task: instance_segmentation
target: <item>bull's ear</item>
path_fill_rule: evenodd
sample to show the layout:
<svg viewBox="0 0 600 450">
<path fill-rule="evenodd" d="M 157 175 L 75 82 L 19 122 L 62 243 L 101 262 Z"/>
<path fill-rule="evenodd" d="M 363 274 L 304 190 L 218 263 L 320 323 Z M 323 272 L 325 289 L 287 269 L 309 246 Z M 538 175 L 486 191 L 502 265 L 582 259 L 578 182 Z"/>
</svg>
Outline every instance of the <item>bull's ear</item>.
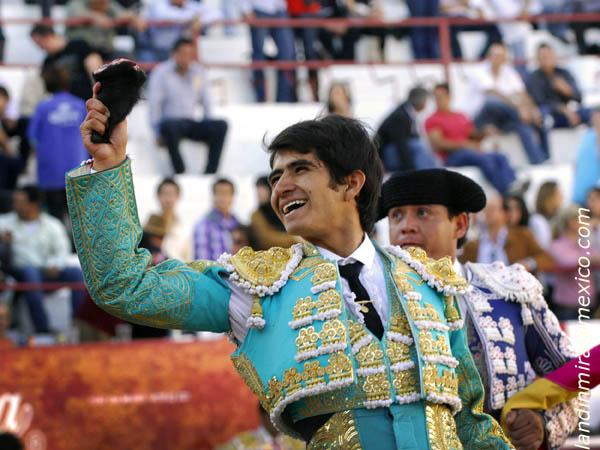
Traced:
<svg viewBox="0 0 600 450">
<path fill-rule="evenodd" d="M 92 137 L 92 142 L 97 143 L 106 143 L 110 142 L 110 136 L 115 126 L 125 119 L 140 98 L 141 89 L 146 80 L 146 74 L 135 62 L 125 59 L 117 59 L 99 68 L 93 75 L 95 81 L 100 82 L 100 90 L 97 97 L 110 111 L 110 115 L 105 133 L 101 136 L 98 132 L 93 132 Z"/>
</svg>

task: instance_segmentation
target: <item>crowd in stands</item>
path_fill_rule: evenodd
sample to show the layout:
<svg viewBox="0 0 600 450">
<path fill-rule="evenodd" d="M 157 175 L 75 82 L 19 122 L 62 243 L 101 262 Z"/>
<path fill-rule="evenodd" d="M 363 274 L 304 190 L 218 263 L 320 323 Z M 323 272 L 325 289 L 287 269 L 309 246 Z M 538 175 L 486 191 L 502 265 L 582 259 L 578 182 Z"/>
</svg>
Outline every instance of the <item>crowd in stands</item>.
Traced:
<svg viewBox="0 0 600 450">
<path fill-rule="evenodd" d="M 63 173 L 88 158 L 79 135 L 79 126 L 85 115 L 85 100 L 92 96 L 91 74 L 106 60 L 115 57 L 111 32 L 135 35 L 140 60 L 159 62 L 150 73 L 146 94 L 150 114 L 149 121 L 157 144 L 167 149 L 173 176 L 160 181 L 155 191 L 160 209 L 146 218 L 141 246 L 151 251 L 153 265 L 168 259 L 216 259 L 224 252 L 234 252 L 247 245 L 254 248 L 287 247 L 301 239 L 287 234 L 269 202 L 270 186 L 265 176 L 256 178 L 257 207 L 248 224 L 241 223 L 232 207 L 237 185 L 220 163 L 230 125 L 224 118 L 213 117 L 206 70 L 197 60 L 193 35 L 218 18 L 234 18 L 236 12 L 248 20 L 253 61 L 267 60 L 263 47 L 267 34 L 276 42 L 278 60 L 333 58 L 341 61 L 355 59 L 354 46 L 363 34 L 378 36 L 383 44 L 387 35 L 411 38 L 414 59 L 439 58 L 438 31 L 433 27 L 392 28 L 332 26 L 321 28 L 262 27 L 251 24 L 254 18 L 314 18 L 351 17 L 384 18 L 382 4 L 376 0 L 244 0 L 234 9 L 230 1 L 222 1 L 226 15 L 194 0 L 155 0 L 146 11 L 136 12 L 139 5 L 120 4 L 115 0 L 71 0 L 67 6 L 68 17 L 90 20 L 88 25 L 70 25 L 63 36 L 46 24 L 34 25 L 29 36 L 46 54 L 38 74 L 28 79 L 17 109 L 9 91 L 0 85 L 0 279 L 21 282 L 82 281 L 80 269 L 70 264 L 67 257 L 71 250 Z M 591 248 L 589 258 L 597 279 L 600 272 L 600 153 L 599 148 L 600 112 L 582 106 L 582 94 L 572 73 L 558 64 L 554 48 L 545 42 L 536 48 L 537 68 L 527 74 L 524 67 L 512 65 L 509 55 L 519 56 L 518 30 L 531 26 L 526 17 L 543 12 L 600 12 L 599 2 L 491 0 L 406 0 L 411 16 L 515 18 L 518 22 L 451 26 L 452 56 L 462 57 L 457 33 L 478 29 L 486 34 L 481 61 L 469 78 L 471 111 L 456 111 L 452 105 L 453 86 L 445 82 L 413 86 L 405 99 L 377 124 L 375 134 L 385 172 L 436 167 L 476 166 L 494 190 L 483 215 L 473 218 L 472 234 L 460 257 L 465 261 L 521 263 L 543 281 L 548 298 L 560 319 L 576 319 L 572 282 L 582 250 L 577 241 L 582 218 L 589 224 Z M 572 199 L 565 201 L 556 180 L 542 183 L 531 215 L 523 198 L 529 185 L 503 151 L 486 151 L 482 144 L 487 137 L 516 132 L 530 165 L 547 164 L 552 155 L 548 135 L 552 128 L 586 127 L 577 150 Z M 183 139 L 204 142 L 208 148 L 205 174 L 219 174 L 212 184 L 212 209 L 193 223 L 185 223 L 177 209 L 182 194 L 177 175 L 189 173 L 179 146 Z M 320 114 L 359 117 L 349 83 L 339 80 L 330 84 Z M 93 321 L 100 313 L 84 291 L 72 289 L 71 315 L 102 330 L 105 336 L 113 335 L 120 321 L 104 318 L 102 326 Z M 23 298 L 35 333 L 52 332 L 43 304 L 44 290 L 32 290 L 10 296 L 10 305 Z M 567 24 L 548 23 L 548 31 L 566 41 L 574 35 L 581 54 L 591 51 L 582 30 L 594 24 Z M 285 69 L 277 71 L 276 101 L 297 101 L 295 70 Z M 37 162 L 37 186 L 22 186 L 18 178 L 34 155 Z M 265 76 L 258 70 L 252 73 L 256 101 L 266 101 Z M 0 340 L 3 336 L 10 307 L 0 298 Z M 317 72 L 311 69 L 308 82 L 314 99 L 318 98 Z M 160 336 L 143 328 L 134 328 L 132 336 Z M 175 20 L 179 23 L 161 27 L 147 20 Z M 111 26 L 114 18 L 121 19 L 122 30 Z"/>
</svg>

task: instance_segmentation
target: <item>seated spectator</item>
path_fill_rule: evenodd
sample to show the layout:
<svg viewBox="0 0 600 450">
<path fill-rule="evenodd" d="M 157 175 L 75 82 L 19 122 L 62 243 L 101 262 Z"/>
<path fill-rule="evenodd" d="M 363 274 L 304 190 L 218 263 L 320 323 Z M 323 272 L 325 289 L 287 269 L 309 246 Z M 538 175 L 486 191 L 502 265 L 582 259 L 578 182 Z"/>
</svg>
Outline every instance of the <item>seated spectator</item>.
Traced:
<svg viewBox="0 0 600 450">
<path fill-rule="evenodd" d="M 576 165 L 574 178 L 573 197 L 574 202 L 581 205 L 585 204 L 587 192 L 600 180 L 600 148 L 598 139 L 600 138 L 600 110 L 595 110 L 592 114 L 590 127 L 585 133 L 580 140 L 576 160 Z"/>
<path fill-rule="evenodd" d="M 352 108 L 352 98 L 350 92 L 350 88 L 348 84 L 344 82 L 333 82 L 330 86 L 324 115 L 328 115 L 335 114 L 350 118 L 354 116 Z"/>
<path fill-rule="evenodd" d="M 253 26 L 252 19 L 288 18 L 287 5 L 284 0 L 241 0 L 240 7 L 243 17 L 250 25 L 252 52 L 252 62 L 259 62 L 267 59 L 263 50 L 265 39 L 268 35 L 272 38 L 277 48 L 276 61 L 296 61 L 293 32 L 290 27 L 271 27 Z M 276 102 L 293 102 L 297 98 L 294 91 L 295 77 L 293 70 L 277 70 Z M 257 102 L 266 102 L 265 83 L 263 69 L 255 69 L 253 73 L 253 83 Z"/>
<path fill-rule="evenodd" d="M 36 24 L 30 32 L 30 36 L 37 46 L 46 52 L 46 56 L 42 64 L 42 73 L 44 68 L 50 65 L 64 68 L 68 71 L 70 82 L 69 92 L 74 95 L 86 100 L 92 97 L 92 73 L 102 65 L 102 58 L 98 52 L 94 51 L 90 45 L 85 40 L 79 39 L 67 39 L 60 35 L 56 34 L 51 26 L 44 24 Z"/>
<path fill-rule="evenodd" d="M 507 212 L 508 214 L 508 226 L 522 226 L 527 227 L 529 223 L 529 212 L 525 202 L 522 196 L 516 195 L 509 195 L 505 197 L 505 201 L 508 208 Z"/>
<path fill-rule="evenodd" d="M 549 150 L 541 145 L 535 137 L 534 128 L 546 133 L 541 126 L 542 115 L 527 93 L 525 86 L 518 72 L 507 63 L 507 49 L 503 43 L 495 43 L 489 49 L 486 61 L 480 64 L 477 70 L 470 79 L 471 99 L 476 104 L 480 104 L 474 120 L 476 127 L 481 131 L 488 127 L 493 127 L 493 131 L 510 132 L 516 132 L 529 159 L 532 164 L 537 164 L 549 159 Z M 541 141 L 547 142 L 545 135 Z"/>
<path fill-rule="evenodd" d="M 479 54 L 479 59 L 484 58 L 492 44 L 497 43 L 502 41 L 502 37 L 496 24 L 470 24 L 453 25 L 450 28 L 450 33 L 452 56 L 454 58 L 462 59 L 463 55 L 460 43 L 458 37 L 460 32 L 479 31 L 485 33 L 486 37 L 485 43 Z M 453 18 L 457 17 L 475 19 L 486 19 L 484 8 L 486 3 L 476 0 L 440 0 L 440 14 Z"/>
<path fill-rule="evenodd" d="M 80 126 L 87 114 L 85 103 L 82 99 L 73 95 L 68 92 L 70 81 L 66 70 L 53 65 L 47 65 L 42 74 L 47 91 L 52 94 L 50 98 L 39 103 L 28 125 L 27 136 L 36 152 L 37 160 L 37 176 L 39 187 L 44 193 L 48 212 L 55 217 L 64 222 L 68 211 L 67 206 L 65 186 L 65 173 L 90 157 L 80 137 Z"/>
<path fill-rule="evenodd" d="M 582 96 L 575 80 L 568 70 L 556 66 L 556 56 L 553 48 L 546 44 L 542 44 L 538 47 L 537 54 L 539 68 L 530 74 L 526 84 L 528 92 L 540 109 L 545 121 L 550 121 L 555 128 L 573 127 L 583 123 L 589 123 L 591 111 L 581 106 Z M 578 105 L 573 108 L 573 104 Z"/>
<path fill-rule="evenodd" d="M 580 226 L 578 206 L 570 206 L 559 212 L 556 227 L 557 239 L 552 242 L 549 251 L 556 263 L 556 272 L 554 276 L 554 287 L 552 298 L 555 306 L 554 311 L 559 320 L 577 320 L 580 306 L 578 299 L 581 294 L 581 286 L 585 283 L 587 288 L 584 295 L 590 299 L 589 309 L 594 310 L 596 303 L 595 292 L 595 281 L 593 276 L 588 276 L 589 286 L 586 281 L 579 278 L 582 273 L 577 271 L 580 267 L 580 258 L 589 259 L 593 272 L 600 268 L 600 250 L 591 246 L 586 249 L 581 246 L 579 230 Z"/>
<path fill-rule="evenodd" d="M 283 225 L 276 214 L 271 205 L 271 187 L 268 181 L 267 177 L 261 177 L 256 180 L 256 185 L 258 201 L 258 209 L 251 215 L 251 223 L 252 233 L 256 240 L 256 250 L 266 250 L 272 247 L 282 247 L 286 248 L 300 241 L 300 238 L 287 234 Z"/>
<path fill-rule="evenodd" d="M 150 25 L 138 35 L 138 60 L 143 61 L 163 61 L 169 58 L 170 53 L 176 41 L 183 37 L 191 38 L 197 35 L 201 30 L 203 23 L 208 23 L 220 18 L 220 14 L 218 10 L 194 0 L 155 0 L 149 4 L 144 16 L 148 21 L 169 21 L 178 22 L 171 25 Z"/>
<path fill-rule="evenodd" d="M 177 205 L 180 199 L 181 191 L 179 184 L 173 178 L 165 178 L 159 184 L 156 191 L 157 198 L 160 206 L 160 212 L 155 215 L 161 218 L 165 225 L 165 235 L 163 236 L 161 250 L 170 258 L 174 258 L 189 262 L 192 258 L 192 251 L 191 232 L 181 220 L 177 213 Z"/>
<path fill-rule="evenodd" d="M 489 264 L 498 261 L 508 265 L 516 263 L 522 264 L 528 271 L 533 272 L 538 270 L 545 271 L 553 269 L 555 265 L 552 256 L 539 246 L 531 232 L 527 227 L 509 226 L 508 221 L 508 208 L 500 196 L 495 195 L 488 199 L 484 212 L 485 218 L 485 227 L 482 231 L 478 240 L 466 242 L 460 261 L 465 262 L 471 261 Z"/>
<path fill-rule="evenodd" d="M 198 259 L 217 260 L 224 252 L 231 252 L 232 246 L 231 232 L 239 225 L 239 221 L 231 212 L 231 206 L 233 202 L 235 191 L 233 183 L 225 178 L 216 180 L 212 187 L 213 199 L 213 209 L 201 220 L 196 223 L 193 230 L 193 237 L 194 259 Z"/>
<path fill-rule="evenodd" d="M 451 110 L 450 101 L 450 87 L 446 83 L 436 85 L 434 95 L 437 108 L 436 112 L 426 120 L 425 127 L 432 147 L 447 167 L 478 166 L 487 180 L 502 194 L 507 192 L 516 178 L 514 172 L 505 156 L 498 153 L 486 153 L 481 150 L 481 141 L 484 135 L 476 130 L 472 121 L 463 114 Z"/>
<path fill-rule="evenodd" d="M 14 212 L 0 215 L 0 237 L 5 241 L 10 242 L 12 266 L 4 271 L 14 277 L 18 282 L 29 283 L 56 282 L 74 282 L 83 283 L 81 268 L 67 265 L 67 259 L 70 247 L 69 239 L 64 225 L 57 219 L 41 211 L 42 193 L 38 187 L 29 185 L 16 189 L 14 197 Z M 47 317 L 43 304 L 43 290 L 33 289 L 24 293 L 36 333 L 50 331 Z M 72 315 L 77 311 L 84 293 L 84 290 L 71 290 L 71 303 Z"/>
<path fill-rule="evenodd" d="M 185 166 L 179 150 L 180 141 L 185 138 L 207 143 L 209 152 L 205 173 L 209 174 L 216 173 L 218 166 L 227 130 L 227 123 L 223 120 L 209 118 L 211 114 L 209 94 L 204 68 L 195 61 L 196 49 L 193 42 L 186 38 L 181 38 L 174 45 L 170 59 L 157 65 L 151 73 L 148 84 L 148 96 L 152 126 L 158 141 L 166 144 L 175 173 L 185 173 Z M 202 120 L 196 120 L 196 108 L 198 103 L 202 104 L 204 110 Z"/>
<path fill-rule="evenodd" d="M 80 25 L 73 25 L 67 26 L 66 37 L 70 40 L 80 39 L 86 42 L 106 60 L 111 60 L 118 56 L 114 52 L 113 40 L 117 32 L 113 20 L 120 20 L 128 22 L 138 33 L 146 27 L 145 21 L 134 11 L 125 9 L 115 0 L 70 0 L 66 6 L 67 19 L 86 19 L 88 23 Z"/>
<path fill-rule="evenodd" d="M 542 184 L 538 191 L 535 204 L 536 208 L 536 212 L 529 218 L 529 226 L 539 245 L 546 250 L 549 249 L 552 239 L 552 223 L 556 214 L 562 206 L 563 202 L 563 196 L 560 187 L 556 181 L 547 181 Z"/>
<path fill-rule="evenodd" d="M 379 153 L 386 171 L 391 172 L 400 170 L 423 169 L 436 167 L 437 163 L 422 136 L 418 121 L 417 114 L 425 109 L 429 93 L 425 88 L 418 86 L 410 90 L 407 100 L 401 104 L 388 116 L 384 120 L 377 131 Z"/>
</svg>

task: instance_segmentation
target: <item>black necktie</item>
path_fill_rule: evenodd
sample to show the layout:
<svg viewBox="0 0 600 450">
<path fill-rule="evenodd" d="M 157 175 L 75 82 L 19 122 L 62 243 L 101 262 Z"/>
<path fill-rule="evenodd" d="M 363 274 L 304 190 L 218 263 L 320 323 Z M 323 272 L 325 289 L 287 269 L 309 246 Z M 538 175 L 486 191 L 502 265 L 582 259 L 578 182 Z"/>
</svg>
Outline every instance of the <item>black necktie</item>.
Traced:
<svg viewBox="0 0 600 450">
<path fill-rule="evenodd" d="M 340 275 L 347 280 L 352 291 L 356 296 L 355 301 L 360 304 L 364 315 L 365 324 L 368 329 L 380 339 L 382 337 L 384 330 L 381 320 L 373 305 L 372 301 L 364 302 L 369 300 L 369 295 L 359 279 L 359 274 L 362 268 L 363 264 L 357 261 L 353 263 L 347 264 L 339 267 Z"/>
</svg>

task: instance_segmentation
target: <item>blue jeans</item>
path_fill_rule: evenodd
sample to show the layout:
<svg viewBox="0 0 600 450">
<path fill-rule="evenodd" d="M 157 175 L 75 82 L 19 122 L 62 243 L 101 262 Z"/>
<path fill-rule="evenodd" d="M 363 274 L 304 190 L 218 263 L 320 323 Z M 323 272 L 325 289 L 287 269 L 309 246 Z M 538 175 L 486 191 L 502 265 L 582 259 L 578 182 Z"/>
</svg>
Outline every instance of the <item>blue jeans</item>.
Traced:
<svg viewBox="0 0 600 450">
<path fill-rule="evenodd" d="M 415 59 L 435 59 L 439 57 L 438 31 L 438 27 L 412 27 L 410 31 L 411 40 L 413 55 Z M 433 17 L 438 15 L 439 0 L 407 0 L 406 3 L 411 17 Z"/>
<path fill-rule="evenodd" d="M 446 166 L 450 167 L 473 166 L 477 166 L 482 172 L 487 180 L 504 196 L 511 183 L 516 179 L 514 172 L 505 156 L 498 153 L 484 153 L 467 149 L 460 149 L 450 152 L 446 161 Z"/>
<path fill-rule="evenodd" d="M 562 112 L 558 111 L 547 105 L 540 105 L 539 108 L 543 116 L 545 117 L 549 116 L 552 117 L 553 124 L 553 128 L 568 128 L 571 126 L 566 116 Z M 591 117 L 593 110 L 585 107 L 579 106 L 576 112 L 580 117 L 582 123 L 589 125 Z"/>
<path fill-rule="evenodd" d="M 48 278 L 42 268 L 28 266 L 22 267 L 14 267 L 7 270 L 18 282 L 29 283 L 58 282 L 83 282 L 83 276 L 81 270 L 77 267 L 67 267 L 61 270 L 56 278 Z M 39 290 L 28 290 L 24 294 L 34 327 L 36 332 L 48 332 L 48 319 L 43 306 L 43 291 Z M 73 316 L 76 313 L 83 299 L 84 290 L 71 290 L 71 311 Z"/>
<path fill-rule="evenodd" d="M 475 125 L 479 130 L 491 124 L 505 132 L 516 132 L 518 135 L 531 163 L 538 164 L 548 159 L 549 155 L 538 142 L 535 137 L 535 133 L 531 126 L 524 124 L 521 120 L 518 112 L 515 108 L 501 100 L 491 99 L 487 99 L 483 106 L 475 118 Z"/>
<path fill-rule="evenodd" d="M 294 37 L 291 28 L 279 27 L 270 28 L 266 27 L 251 27 L 252 61 L 263 61 L 266 59 L 263 49 L 265 38 L 269 35 L 272 37 L 278 50 L 277 61 L 295 61 Z M 294 89 L 294 70 L 278 70 L 277 75 L 277 79 L 276 102 L 291 102 L 295 100 Z M 253 81 L 257 101 L 264 102 L 266 98 L 265 93 L 265 87 L 264 74 L 262 70 L 253 70 Z M 258 10 L 254 10 L 255 18 L 288 18 L 287 13 L 283 12 L 272 14 L 266 13 Z"/>
<path fill-rule="evenodd" d="M 392 143 L 386 145 L 383 151 L 383 155 L 384 167 L 389 171 L 394 171 L 416 169 L 423 169 L 434 168 L 438 166 L 435 159 L 428 150 L 418 138 L 406 139 L 406 148 L 408 151 L 408 155 L 400 155 L 396 145 Z"/>
<path fill-rule="evenodd" d="M 208 160 L 205 172 L 206 174 L 216 173 L 218 166 L 228 126 L 224 120 L 206 119 L 200 121 L 196 121 L 189 119 L 167 119 L 160 122 L 160 132 L 166 142 L 167 148 L 172 162 L 173 168 L 176 173 L 183 173 L 185 169 L 184 163 L 179 150 L 179 144 L 181 139 L 185 138 L 206 143 L 209 147 Z"/>
</svg>

